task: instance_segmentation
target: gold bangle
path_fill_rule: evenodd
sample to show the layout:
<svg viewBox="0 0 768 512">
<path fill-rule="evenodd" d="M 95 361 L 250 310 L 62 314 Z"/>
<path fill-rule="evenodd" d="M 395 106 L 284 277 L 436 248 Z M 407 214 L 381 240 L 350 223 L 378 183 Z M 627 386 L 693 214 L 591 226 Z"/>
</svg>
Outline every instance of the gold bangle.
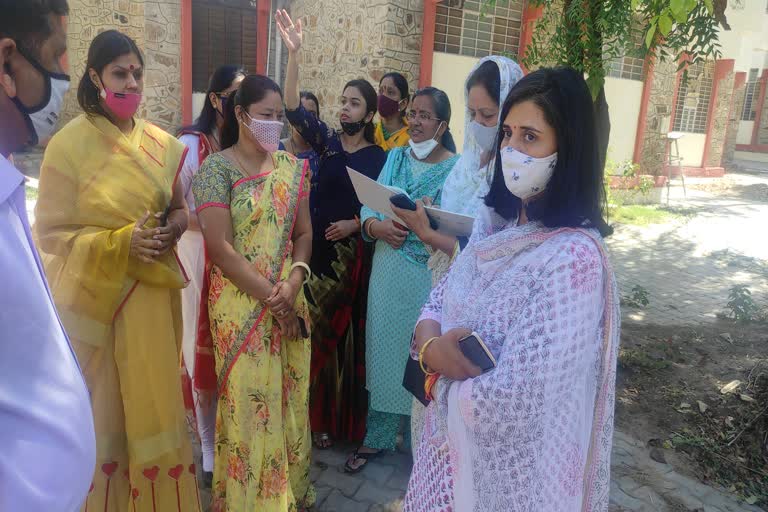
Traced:
<svg viewBox="0 0 768 512">
<path fill-rule="evenodd" d="M 308 264 L 307 264 L 303 262 L 295 262 L 291 265 L 290 272 L 297 268 L 303 268 L 306 272 L 306 276 L 303 282 L 303 284 L 307 284 L 312 274 L 311 270 Z"/>
<path fill-rule="evenodd" d="M 365 231 L 369 238 L 376 241 L 376 237 L 373 235 L 372 230 L 372 224 L 377 220 L 372 218 L 367 220 L 364 226 Z"/>
<path fill-rule="evenodd" d="M 428 371 L 424 365 L 423 358 L 425 352 L 427 347 L 433 342 L 440 338 L 436 335 L 435 337 L 429 338 L 422 346 L 419 352 L 418 358 L 420 367 L 424 374 L 428 375 L 432 375 L 438 373 L 433 371 Z"/>
</svg>

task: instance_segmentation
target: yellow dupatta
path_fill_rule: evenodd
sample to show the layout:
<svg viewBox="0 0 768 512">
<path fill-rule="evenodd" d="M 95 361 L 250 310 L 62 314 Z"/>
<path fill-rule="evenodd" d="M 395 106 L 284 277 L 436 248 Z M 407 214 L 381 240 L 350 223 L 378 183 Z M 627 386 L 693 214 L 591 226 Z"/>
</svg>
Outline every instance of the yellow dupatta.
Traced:
<svg viewBox="0 0 768 512">
<path fill-rule="evenodd" d="M 174 251 L 170 252 L 149 265 L 129 257 L 131 236 L 136 222 L 147 211 L 153 213 L 164 210 L 169 204 L 175 179 L 186 151 L 183 144 L 162 130 L 147 122 L 137 119 L 132 133 L 128 137 L 104 117 L 83 114 L 61 129 L 47 146 L 41 170 L 40 194 L 36 209 L 35 233 L 55 300 L 63 321 L 73 339 L 100 346 L 105 341 L 114 317 L 138 282 L 161 288 L 182 289 L 186 281 Z M 157 225 L 152 218 L 146 225 Z"/>
<path fill-rule="evenodd" d="M 374 140 L 376 144 L 386 151 L 388 151 L 394 148 L 408 145 L 410 138 L 408 131 L 409 127 L 407 120 L 403 119 L 405 126 L 399 130 L 390 135 L 389 139 L 385 139 L 382 122 L 380 120 L 375 126 Z"/>
</svg>

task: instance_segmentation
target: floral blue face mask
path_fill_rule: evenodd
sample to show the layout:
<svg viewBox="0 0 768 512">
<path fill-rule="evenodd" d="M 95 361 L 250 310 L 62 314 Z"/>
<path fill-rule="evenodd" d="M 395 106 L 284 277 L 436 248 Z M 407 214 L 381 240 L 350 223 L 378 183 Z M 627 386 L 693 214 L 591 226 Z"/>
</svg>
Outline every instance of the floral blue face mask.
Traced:
<svg viewBox="0 0 768 512">
<path fill-rule="evenodd" d="M 509 191 L 515 196 L 523 200 L 527 199 L 543 191 L 551 178 L 557 162 L 557 152 L 545 158 L 533 158 L 511 147 L 501 148 L 501 163 L 505 184 Z"/>
</svg>

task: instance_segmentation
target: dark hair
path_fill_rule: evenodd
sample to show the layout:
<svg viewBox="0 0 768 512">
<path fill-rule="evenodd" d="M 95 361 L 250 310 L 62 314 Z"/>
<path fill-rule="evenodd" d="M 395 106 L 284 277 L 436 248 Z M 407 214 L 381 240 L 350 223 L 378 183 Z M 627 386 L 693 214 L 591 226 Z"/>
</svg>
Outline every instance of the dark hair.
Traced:
<svg viewBox="0 0 768 512">
<path fill-rule="evenodd" d="M 603 218 L 605 207 L 605 191 L 603 185 L 603 173 L 599 163 L 596 131 L 592 98 L 582 74 L 570 68 L 542 68 L 524 77 L 514 86 L 503 105 L 501 119 L 505 119 L 513 106 L 526 101 L 531 101 L 542 110 L 547 123 L 555 130 L 558 158 L 553 174 L 542 196 L 526 206 L 527 219 L 541 221 L 546 227 L 582 227 L 598 229 L 603 236 L 612 234 L 612 229 Z M 485 200 L 486 204 L 507 220 L 511 220 L 519 214 L 523 202 L 506 188 L 501 165 L 500 150 L 503 136 L 500 132 L 497 138 L 497 147 L 494 172 L 490 190 Z"/>
<path fill-rule="evenodd" d="M 500 72 L 497 64 L 491 60 L 487 60 L 482 64 L 472 73 L 467 81 L 466 88 L 468 94 L 470 89 L 477 85 L 484 87 L 491 99 L 498 105 L 500 94 Z"/>
<path fill-rule="evenodd" d="M 11 38 L 21 50 L 27 52 L 31 57 L 39 58 L 39 47 L 52 35 L 52 29 L 49 17 L 52 14 L 65 17 L 69 12 L 67 0 L 0 0 L 0 38 Z"/>
<path fill-rule="evenodd" d="M 237 77 L 246 75 L 245 69 L 239 66 L 231 65 L 224 65 L 217 68 L 211 76 L 209 82 L 205 97 L 205 101 L 200 114 L 194 124 L 182 129 L 182 131 L 186 130 L 197 131 L 209 135 L 212 133 L 215 125 L 217 112 L 210 100 L 210 93 L 219 94 L 229 88 Z"/>
<path fill-rule="evenodd" d="M 315 104 L 317 108 L 318 113 L 318 117 L 319 117 L 320 105 L 319 101 L 315 94 L 311 92 L 307 91 L 301 91 L 300 94 L 300 99 L 304 99 L 313 101 Z"/>
<path fill-rule="evenodd" d="M 432 87 L 426 87 L 416 91 L 413 96 L 412 101 L 417 97 L 422 96 L 428 96 L 432 101 L 435 112 L 439 119 L 446 123 L 446 129 L 441 138 L 440 143 L 447 149 L 452 152 L 456 153 L 456 146 L 450 131 L 451 110 L 450 101 L 446 93 L 439 89 Z"/>
<path fill-rule="evenodd" d="M 401 96 L 401 100 L 409 98 L 409 87 L 407 79 L 401 74 L 397 72 L 390 72 L 385 74 L 380 81 L 380 85 L 383 80 L 390 77 L 399 91 Z M 401 115 L 405 117 L 405 109 L 401 111 Z"/>
<path fill-rule="evenodd" d="M 133 39 L 117 30 L 108 30 L 97 35 L 90 44 L 85 70 L 78 87 L 77 96 L 78 102 L 83 111 L 91 115 L 98 115 L 109 118 L 101 105 L 99 99 L 99 88 L 93 83 L 88 70 L 93 69 L 100 77 L 105 67 L 119 57 L 132 53 L 136 55 L 143 68 L 144 62 L 141 52 Z"/>
<path fill-rule="evenodd" d="M 377 110 L 377 103 L 378 95 L 372 85 L 366 79 L 356 79 L 350 81 L 344 86 L 343 91 L 351 87 L 354 87 L 358 89 L 362 95 L 366 103 L 366 115 L 370 113 L 376 114 Z M 375 126 L 372 119 L 365 125 L 364 132 L 364 138 L 370 143 L 375 144 L 375 139 L 374 135 L 375 131 Z"/>
<path fill-rule="evenodd" d="M 264 99 L 268 92 L 272 91 L 276 92 L 282 96 L 281 88 L 271 78 L 261 75 L 249 75 L 244 78 L 235 94 L 226 103 L 225 121 L 221 136 L 221 146 L 222 150 L 230 147 L 237 143 L 239 136 L 239 122 L 235 113 L 235 107 L 238 105 L 247 110 L 251 105 Z"/>
</svg>

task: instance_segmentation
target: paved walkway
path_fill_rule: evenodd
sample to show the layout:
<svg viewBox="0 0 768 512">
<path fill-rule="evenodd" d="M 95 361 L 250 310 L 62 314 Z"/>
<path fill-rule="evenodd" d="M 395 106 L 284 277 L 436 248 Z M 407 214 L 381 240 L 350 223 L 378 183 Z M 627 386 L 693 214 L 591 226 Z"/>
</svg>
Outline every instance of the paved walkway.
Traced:
<svg viewBox="0 0 768 512">
<path fill-rule="evenodd" d="M 765 234 L 768 217 L 768 176 L 744 175 L 727 175 L 728 190 L 710 191 L 692 190 L 690 186 L 716 187 L 717 181 L 688 179 L 688 198 L 683 200 L 681 187 L 673 188 L 671 206 L 691 216 L 672 223 L 646 226 L 621 226 L 607 242 L 622 293 L 627 295 L 633 286 L 640 285 L 649 291 L 650 305 L 642 310 L 623 308 L 626 320 L 645 321 L 666 325 L 682 325 L 713 321 L 726 305 L 730 288 L 738 284 L 748 284 L 757 303 L 768 303 L 768 245 Z"/>
</svg>

